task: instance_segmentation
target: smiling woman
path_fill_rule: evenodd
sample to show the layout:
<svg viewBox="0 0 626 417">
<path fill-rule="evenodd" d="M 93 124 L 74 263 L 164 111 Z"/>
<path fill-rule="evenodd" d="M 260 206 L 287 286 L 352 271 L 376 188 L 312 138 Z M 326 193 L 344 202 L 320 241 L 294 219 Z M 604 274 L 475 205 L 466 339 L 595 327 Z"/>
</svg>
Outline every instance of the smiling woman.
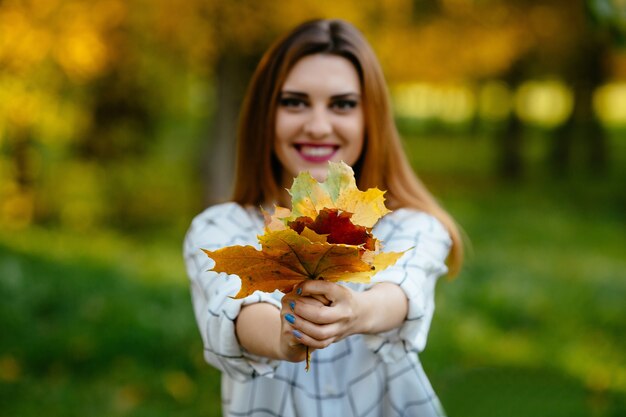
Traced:
<svg viewBox="0 0 626 417">
<path fill-rule="evenodd" d="M 210 207 L 194 219 L 185 240 L 184 253 L 191 284 L 195 314 L 204 343 L 205 360 L 222 371 L 223 414 L 229 416 L 442 416 L 442 409 L 416 354 L 424 349 L 434 310 L 434 289 L 439 277 L 460 268 L 462 251 L 457 227 L 411 170 L 393 120 L 386 83 L 374 52 L 357 28 L 342 20 L 317 20 L 300 25 L 268 49 L 253 76 L 242 108 L 238 137 L 236 180 L 232 202 Z M 395 211 L 379 219 L 370 233 L 385 243 L 384 252 L 404 253 L 397 263 L 376 274 L 370 283 L 339 283 L 308 279 L 287 294 L 256 291 L 236 299 L 242 281 L 210 270 L 213 265 L 200 248 L 213 252 L 234 245 L 259 247 L 257 238 L 265 228 L 260 207 L 291 206 L 287 189 L 297 175 L 306 170 L 318 181 L 326 180 L 329 163 L 343 161 L 352 167 L 358 189 L 386 190 L 387 205 Z M 301 363 L 307 356 L 311 351 L 311 372 L 307 373 Z"/>
</svg>

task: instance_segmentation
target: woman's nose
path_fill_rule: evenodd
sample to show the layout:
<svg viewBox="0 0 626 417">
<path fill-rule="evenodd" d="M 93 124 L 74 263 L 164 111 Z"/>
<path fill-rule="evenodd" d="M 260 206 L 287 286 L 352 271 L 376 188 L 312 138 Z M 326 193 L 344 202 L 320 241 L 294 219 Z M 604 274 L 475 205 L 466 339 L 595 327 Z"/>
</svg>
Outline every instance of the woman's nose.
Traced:
<svg viewBox="0 0 626 417">
<path fill-rule="evenodd" d="M 332 133 L 332 125 L 328 115 L 325 108 L 313 108 L 311 112 L 311 116 L 309 120 L 305 123 L 304 128 L 304 132 L 310 136 L 315 139 L 320 139 L 326 137 Z"/>
</svg>

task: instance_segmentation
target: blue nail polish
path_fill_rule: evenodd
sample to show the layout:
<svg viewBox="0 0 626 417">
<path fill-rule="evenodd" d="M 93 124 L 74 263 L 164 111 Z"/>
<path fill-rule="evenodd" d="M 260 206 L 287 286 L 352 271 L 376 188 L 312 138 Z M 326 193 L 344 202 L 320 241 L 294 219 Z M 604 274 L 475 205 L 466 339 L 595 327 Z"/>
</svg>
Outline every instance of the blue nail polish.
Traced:
<svg viewBox="0 0 626 417">
<path fill-rule="evenodd" d="M 294 301 L 290 301 L 289 304 L 290 307 L 293 312 L 295 308 L 295 303 Z"/>
<path fill-rule="evenodd" d="M 296 295 L 301 295 L 302 293 L 302 288 L 298 288 L 296 292 L 298 294 Z"/>
<path fill-rule="evenodd" d="M 295 322 L 295 318 L 294 316 L 290 314 L 286 314 L 285 317 L 285 318 L 289 323 L 293 324 Z"/>
<path fill-rule="evenodd" d="M 295 337 L 299 339 L 302 338 L 302 334 L 297 330 L 293 330 L 292 333 Z"/>
</svg>

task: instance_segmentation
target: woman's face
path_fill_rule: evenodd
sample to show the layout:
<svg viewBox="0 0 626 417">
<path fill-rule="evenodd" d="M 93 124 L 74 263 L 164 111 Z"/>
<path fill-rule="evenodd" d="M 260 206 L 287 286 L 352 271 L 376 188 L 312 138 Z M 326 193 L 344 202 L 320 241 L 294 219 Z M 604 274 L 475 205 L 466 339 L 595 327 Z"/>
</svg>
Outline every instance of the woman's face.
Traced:
<svg viewBox="0 0 626 417">
<path fill-rule="evenodd" d="M 342 161 L 349 165 L 356 163 L 363 149 L 364 137 L 364 119 L 360 85 L 358 73 L 350 61 L 340 56 L 320 53 L 306 56 L 298 61 L 289 73 L 280 92 L 277 110 L 274 147 L 276 156 L 282 165 L 284 186 L 290 187 L 292 178 L 302 171 L 308 171 L 317 181 L 325 181 L 329 161 L 337 162 Z"/>
</svg>

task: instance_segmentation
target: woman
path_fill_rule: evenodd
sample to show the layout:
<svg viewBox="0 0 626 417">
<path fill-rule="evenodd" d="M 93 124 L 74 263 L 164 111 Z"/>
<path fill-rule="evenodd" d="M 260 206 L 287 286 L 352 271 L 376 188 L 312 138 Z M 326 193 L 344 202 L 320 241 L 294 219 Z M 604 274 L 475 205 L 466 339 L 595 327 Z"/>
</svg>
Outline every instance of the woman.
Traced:
<svg viewBox="0 0 626 417">
<path fill-rule="evenodd" d="M 222 404 L 224 416 L 279 416 L 439 416 L 444 414 L 416 356 L 424 347 L 434 308 L 434 287 L 439 276 L 458 271 L 462 258 L 462 247 L 454 221 L 436 202 L 411 170 L 394 125 L 384 77 L 371 47 L 353 26 L 341 20 L 318 20 L 302 24 L 277 42 L 264 55 L 254 75 L 242 109 L 238 142 L 236 182 L 232 202 L 210 207 L 194 219 L 184 242 L 185 258 L 192 285 L 194 309 L 204 343 L 206 360 L 222 371 Z M 338 284 L 321 281 L 308 281 L 288 294 L 258 292 L 241 300 L 230 299 L 239 289 L 239 280 L 208 271 L 211 262 L 199 248 L 212 250 L 236 244 L 257 246 L 257 235 L 263 232 L 263 219 L 258 206 L 290 205 L 286 190 L 297 173 L 307 170 L 320 182 L 325 178 L 328 161 L 343 161 L 352 166 L 360 189 L 375 187 L 387 191 L 387 205 L 395 211 L 380 220 L 373 231 L 388 251 L 408 251 L 395 265 L 376 275 L 372 284 Z M 307 348 L 313 352 L 311 370 L 306 374 L 303 364 Z"/>
</svg>

